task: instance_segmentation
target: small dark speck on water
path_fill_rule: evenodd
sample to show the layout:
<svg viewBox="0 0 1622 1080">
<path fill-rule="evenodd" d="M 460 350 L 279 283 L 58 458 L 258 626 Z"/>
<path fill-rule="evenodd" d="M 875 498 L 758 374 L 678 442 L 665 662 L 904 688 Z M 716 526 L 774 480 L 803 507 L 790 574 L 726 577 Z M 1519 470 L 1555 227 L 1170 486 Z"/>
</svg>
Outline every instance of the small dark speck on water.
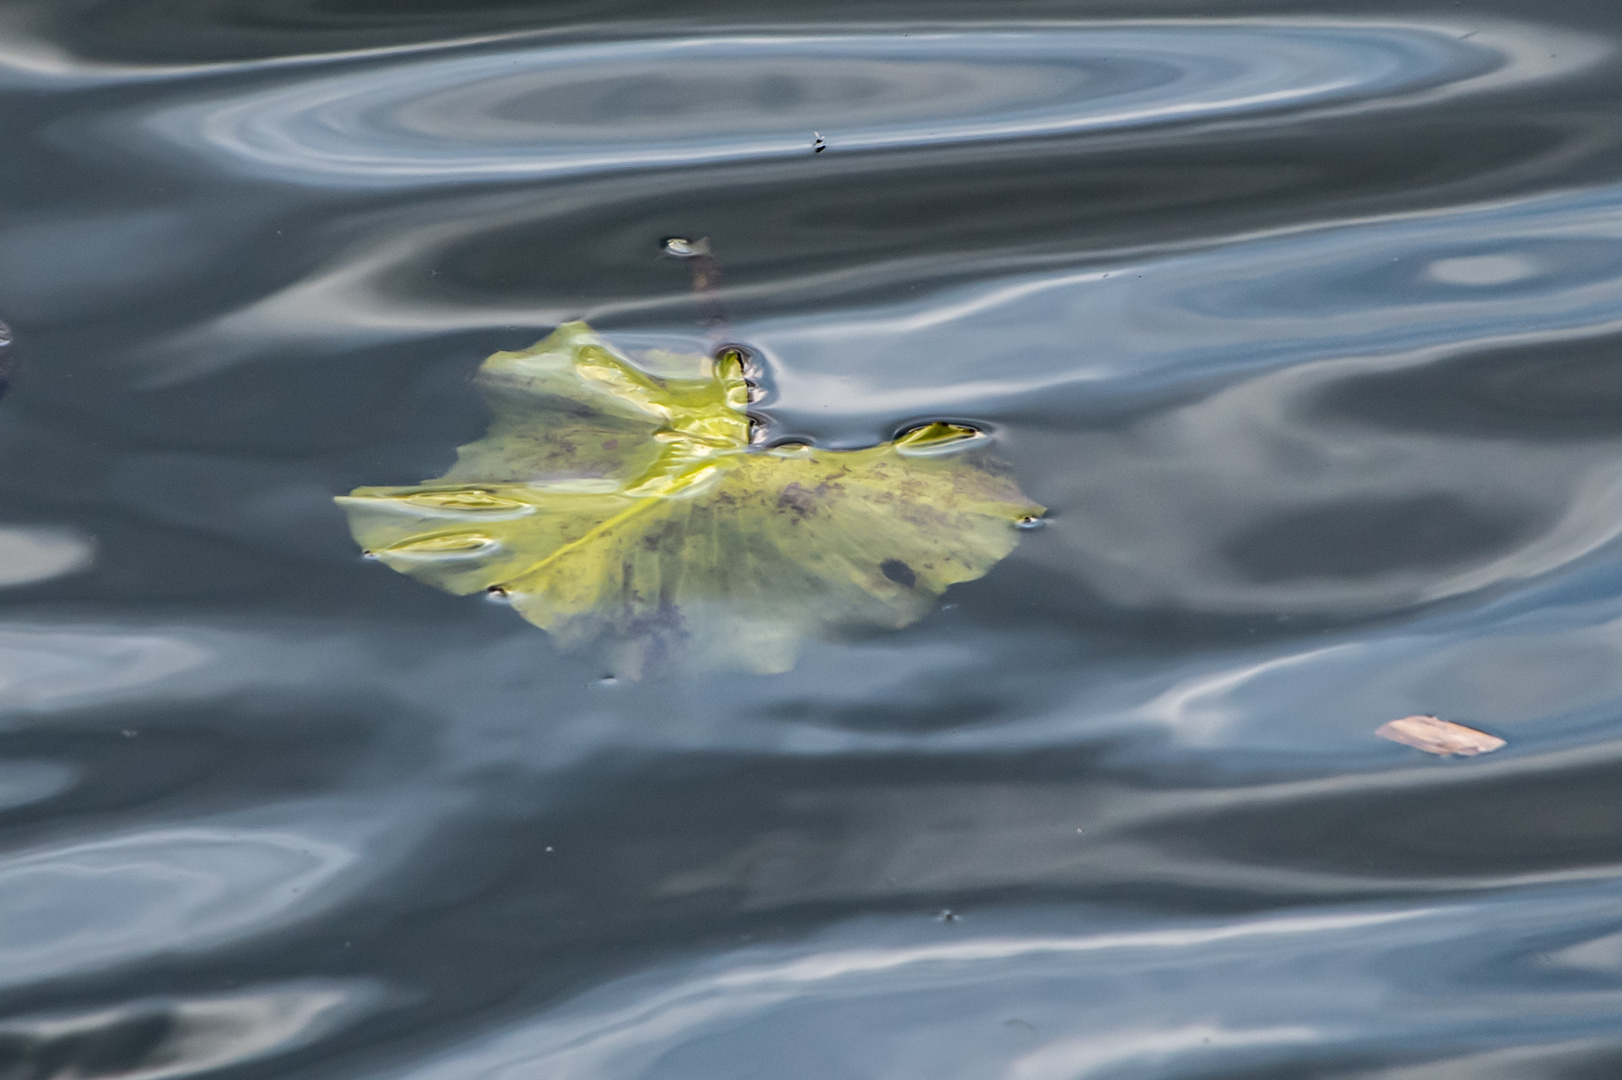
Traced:
<svg viewBox="0 0 1622 1080">
<path fill-rule="evenodd" d="M 820 133 L 813 132 L 814 137 L 812 145 L 813 153 L 822 153 L 826 148 L 826 143 Z"/>
<path fill-rule="evenodd" d="M 943 923 L 954 923 L 960 920 L 961 916 L 950 909 L 943 909 L 935 914 L 936 920 Z"/>
<path fill-rule="evenodd" d="M 1032 515 L 1028 515 L 1019 519 L 1016 523 L 1016 528 L 1027 531 L 1036 530 L 1045 526 L 1045 519 Z"/>
</svg>

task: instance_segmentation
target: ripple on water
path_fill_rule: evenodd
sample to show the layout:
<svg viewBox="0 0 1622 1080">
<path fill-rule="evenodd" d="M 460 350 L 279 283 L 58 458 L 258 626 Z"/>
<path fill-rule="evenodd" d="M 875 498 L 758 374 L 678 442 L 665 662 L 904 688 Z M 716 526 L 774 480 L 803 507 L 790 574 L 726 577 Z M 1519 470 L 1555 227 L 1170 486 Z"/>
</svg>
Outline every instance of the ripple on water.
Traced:
<svg viewBox="0 0 1622 1080">
<path fill-rule="evenodd" d="M 154 629 L 127 631 L 103 625 L 59 626 L 12 625 L 0 627 L 0 713 L 27 713 L 127 697 L 132 691 L 204 668 L 216 653 L 197 636 L 187 637 Z"/>
<path fill-rule="evenodd" d="M 263 986 L 225 994 L 142 998 L 95 1010 L 18 1016 L 0 1023 L 0 1075 L 36 1077 L 72 1076 L 77 1080 L 171 1080 L 283 1053 L 327 1035 L 379 1005 L 384 992 L 371 981 L 311 980 Z"/>
<path fill-rule="evenodd" d="M 1367 906 L 1201 922 L 1171 920 L 1150 927 L 1083 912 L 1054 916 L 986 911 L 943 924 L 927 915 L 838 925 L 803 943 L 722 953 L 697 962 L 662 966 L 601 986 L 531 1022 L 466 1044 L 425 1063 L 373 1074 L 422 1080 L 598 1077 L 727 1080 L 761 1076 L 808 1077 L 876 1073 L 897 1078 L 1067 1080 L 1082 1076 L 1272 1075 L 1269 1067 L 1337 1076 L 1348 1062 L 1420 1063 L 1449 1060 L 1460 1047 L 1522 1056 L 1617 1053 L 1612 1017 L 1620 1001 L 1613 978 L 1564 978 L 1559 1031 L 1518 991 L 1524 968 L 1548 936 L 1550 915 L 1571 940 L 1604 936 L 1614 923 L 1615 889 L 1424 907 Z M 1611 964 L 1604 944 L 1588 950 Z M 842 1031 L 861 1032 L 859 1039 L 829 1038 Z"/>
<path fill-rule="evenodd" d="M 288 832 L 191 827 L 154 830 L 11 854 L 0 860 L 0 986 L 16 985 L 167 953 L 193 951 L 264 930 L 311 901 L 314 894 L 353 862 L 357 853 L 330 842 Z"/>
<path fill-rule="evenodd" d="M 1516 67 L 1514 37 L 1494 45 L 1443 28 L 1369 23 L 1177 23 L 1054 25 L 908 33 L 735 35 L 496 50 L 369 64 L 362 69 L 183 105 L 154 114 L 149 125 L 175 142 L 260 174 L 319 184 L 408 185 L 687 165 L 811 154 L 814 128 L 825 136 L 829 153 L 1098 131 L 1377 99 L 1486 78 Z M 1567 52 L 1591 61 L 1592 45 Z"/>
</svg>

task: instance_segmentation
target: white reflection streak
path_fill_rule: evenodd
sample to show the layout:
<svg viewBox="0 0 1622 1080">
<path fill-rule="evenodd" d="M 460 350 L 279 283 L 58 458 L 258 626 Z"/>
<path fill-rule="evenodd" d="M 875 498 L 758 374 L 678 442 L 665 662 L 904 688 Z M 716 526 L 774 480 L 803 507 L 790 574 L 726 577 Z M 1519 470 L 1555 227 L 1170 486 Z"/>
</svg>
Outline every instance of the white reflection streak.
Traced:
<svg viewBox="0 0 1622 1080">
<path fill-rule="evenodd" d="M 321 1021 L 350 1003 L 353 993 L 345 988 L 312 988 L 300 990 L 268 991 L 184 1002 L 176 1008 L 181 1028 L 170 1052 L 176 1060 L 175 1066 L 150 1070 L 151 1079 L 199 1071 L 260 1056 L 295 1043 L 307 1041 L 322 1026 Z"/>
<path fill-rule="evenodd" d="M 997 400 L 1051 386 L 1069 385 L 1105 375 L 1106 371 L 1078 365 L 1049 380 L 977 379 L 927 387 L 907 387 L 887 392 L 868 385 L 853 390 L 850 380 L 802 368 L 777 372 L 779 392 L 801 410 L 832 406 L 847 411 L 853 401 L 859 401 L 862 411 L 881 412 L 890 409 L 914 410 L 958 406 L 969 401 Z M 798 340 L 861 340 L 875 334 L 902 336 L 959 322 L 1012 305 L 1050 291 L 1096 283 L 1128 271 L 1118 267 L 1109 271 L 1091 271 L 1016 281 L 983 290 L 961 301 L 931 305 L 897 317 L 839 320 L 797 328 L 794 335 Z"/>
<path fill-rule="evenodd" d="M 1308 1026 L 1285 1026 L 1234 1030 L 1211 1024 L 1185 1026 L 1170 1030 L 1150 1030 L 1103 1038 L 1066 1040 L 1047 1045 L 1014 1061 L 1002 1075 L 1008 1080 L 1073 1080 L 1093 1074 L 1100 1068 L 1136 1061 L 1159 1061 L 1192 1051 L 1203 1052 L 1226 1049 L 1305 1044 L 1321 1040 L 1323 1034 Z"/>
<path fill-rule="evenodd" d="M 95 548 L 94 539 L 79 531 L 67 528 L 32 526 L 0 526 L 0 587 L 30 584 L 81 571 L 88 568 L 94 562 Z"/>
<path fill-rule="evenodd" d="M 1379 1070 L 1378 1080 L 1527 1080 L 1534 1077 L 1600 1075 L 1591 1069 L 1595 1063 L 1615 1062 L 1616 1038 L 1610 1034 L 1550 1043 L 1535 1043 L 1477 1052 L 1467 1052 L 1426 1064 Z M 1598 1062 L 1581 1060 L 1591 1055 Z"/>
<path fill-rule="evenodd" d="M 1504 284 L 1534 276 L 1540 271 L 1536 260 L 1517 255 L 1481 255 L 1438 259 L 1427 268 L 1427 277 L 1446 284 L 1491 286 Z"/>
<path fill-rule="evenodd" d="M 365 665 L 357 658 L 364 650 L 341 625 L 291 619 L 269 627 L 261 621 L 250 630 L 231 624 L 152 625 L 0 623 L 0 727 L 26 722 L 28 718 L 93 706 L 150 704 L 161 701 L 191 701 L 250 692 L 304 691 L 336 681 L 347 685 L 354 671 Z"/>
<path fill-rule="evenodd" d="M 774 964 L 763 964 L 692 980 L 627 1007 L 549 1022 L 502 1036 L 473 1057 L 464 1053 L 411 1074 L 422 1080 L 515 1080 L 531 1077 L 572 1078 L 635 1075 L 634 1059 L 651 1059 L 663 1051 L 665 1043 L 706 1023 L 739 1017 L 799 997 L 820 985 L 911 968 L 972 966 L 1044 955 L 1063 956 L 1123 950 L 1182 950 L 1229 942 L 1340 932 L 1430 917 L 1437 909 L 1417 908 L 1395 912 L 1288 917 L 1227 925 L 1104 934 L 1083 937 L 991 938 L 917 947 L 844 949 Z M 985 972 L 970 970 L 956 973 L 970 979 L 983 977 Z"/>
<path fill-rule="evenodd" d="M 852 949 L 719 976 L 701 985 L 724 989 L 775 983 L 806 984 L 862 974 L 880 973 L 921 964 L 992 962 L 1042 954 L 1076 954 L 1121 949 L 1184 949 L 1237 940 L 1342 931 L 1417 919 L 1432 914 L 1434 909 L 1418 908 L 1394 912 L 1321 916 L 1299 916 L 1215 926 L 1115 933 L 1081 937 L 1019 938 L 988 938 L 958 943 L 895 949 Z"/>
<path fill-rule="evenodd" d="M 795 336 L 804 340 L 823 338 L 861 338 L 876 332 L 903 334 L 937 328 L 1022 301 L 1052 290 L 1093 283 L 1132 272 L 1136 268 L 1128 266 L 1016 281 L 983 289 L 976 294 L 952 303 L 925 307 L 901 316 L 863 319 L 845 319 L 804 328 Z"/>
<path fill-rule="evenodd" d="M 1208 742 L 1240 717 L 1237 707 L 1223 701 L 1246 683 L 1270 673 L 1323 660 L 1334 656 L 1354 654 L 1365 649 L 1361 642 L 1305 651 L 1190 680 L 1161 694 L 1137 710 L 1138 717 L 1171 727 L 1193 744 Z"/>
<path fill-rule="evenodd" d="M 1504 581 L 1529 579 L 1566 565 L 1609 544 L 1622 534 L 1622 463 L 1596 468 L 1579 482 L 1558 522 L 1529 544 L 1515 548 L 1500 559 L 1441 580 L 1416 592 L 1420 600 L 1429 601 L 1478 589 Z"/>
<path fill-rule="evenodd" d="M 97 1037 L 120 1025 L 151 1018 L 165 1021 L 169 1033 L 132 1068 L 118 1073 L 120 1080 L 168 1080 L 280 1053 L 311 1041 L 380 1001 L 382 990 L 369 982 L 311 982 L 267 986 L 250 991 L 184 998 L 162 997 L 138 999 L 95 1012 L 17 1017 L 0 1024 L 0 1038 L 36 1048 L 41 1057 L 58 1060 L 66 1057 L 65 1070 L 74 1069 L 74 1044 L 86 1045 L 94 1055 Z"/>
<path fill-rule="evenodd" d="M 74 55 L 52 40 L 53 31 L 48 25 L 38 30 L 31 24 L 45 22 L 37 13 L 19 5 L 0 7 L 0 85 L 46 86 L 53 89 L 163 81 L 328 65 L 349 61 L 437 53 L 456 48 L 465 48 L 507 42 L 532 42 L 548 36 L 531 30 L 435 40 L 428 42 L 196 64 L 160 64 L 105 61 Z"/>
</svg>

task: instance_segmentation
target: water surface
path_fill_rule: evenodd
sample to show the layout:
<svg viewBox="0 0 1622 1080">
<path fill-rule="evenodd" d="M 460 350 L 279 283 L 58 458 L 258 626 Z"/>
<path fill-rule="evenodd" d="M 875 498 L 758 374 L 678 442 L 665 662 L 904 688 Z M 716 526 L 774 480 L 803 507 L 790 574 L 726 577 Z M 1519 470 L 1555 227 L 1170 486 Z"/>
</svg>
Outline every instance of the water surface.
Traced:
<svg viewBox="0 0 1622 1080">
<path fill-rule="evenodd" d="M 0 411 L 0 1077 L 246 1077 L 406 1080 L 1313 1078 L 1615 1077 L 1622 1061 L 1622 134 L 1622 17 L 1587 3 L 1130 4 L 695 5 L 97 0 L 0 8 L 0 315 L 12 327 Z M 931 418 L 982 426 L 1050 519 L 1008 559 L 908 630 L 818 643 L 790 674 L 626 678 L 553 645 L 503 606 L 440 594 L 360 558 L 332 495 L 438 475 L 488 420 L 468 377 L 481 358 L 585 317 L 627 348 L 702 348 L 706 333 L 667 236 L 708 236 L 721 258 L 732 336 L 759 351 L 776 435 L 858 448 Z M 1430 712 L 1508 739 L 1492 756 L 1441 761 L 1373 737 L 1382 722 Z"/>
</svg>

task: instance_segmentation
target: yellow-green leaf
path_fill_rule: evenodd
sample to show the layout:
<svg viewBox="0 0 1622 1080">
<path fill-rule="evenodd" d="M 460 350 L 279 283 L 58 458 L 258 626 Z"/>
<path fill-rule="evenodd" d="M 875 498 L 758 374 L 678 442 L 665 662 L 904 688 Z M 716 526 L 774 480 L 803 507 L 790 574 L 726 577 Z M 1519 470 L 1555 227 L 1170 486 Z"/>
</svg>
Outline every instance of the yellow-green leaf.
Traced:
<svg viewBox="0 0 1622 1080">
<path fill-rule="evenodd" d="M 359 544 L 394 569 L 456 594 L 488 591 L 506 597 L 524 618 L 550 632 L 562 647 L 605 646 L 625 676 L 653 667 L 737 667 L 769 672 L 789 669 L 803 637 L 846 630 L 902 627 L 926 614 L 947 585 L 979 577 L 1015 547 L 1018 525 L 1043 513 L 985 453 L 986 436 L 970 428 L 942 423 L 925 424 L 889 443 L 853 451 L 751 446 L 743 357 L 729 350 L 717 358 L 660 354 L 636 366 L 581 323 L 570 323 L 527 351 L 495 353 L 475 376 L 495 415 L 487 436 L 462 448 L 447 475 L 412 487 L 363 487 L 340 499 Z"/>
</svg>

